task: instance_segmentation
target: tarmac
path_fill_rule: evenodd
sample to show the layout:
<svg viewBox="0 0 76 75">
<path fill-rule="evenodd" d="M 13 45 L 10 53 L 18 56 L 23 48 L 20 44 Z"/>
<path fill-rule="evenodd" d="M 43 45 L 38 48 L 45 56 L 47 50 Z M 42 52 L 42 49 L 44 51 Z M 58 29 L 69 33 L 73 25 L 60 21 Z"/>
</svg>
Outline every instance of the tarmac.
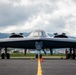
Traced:
<svg viewBox="0 0 76 75">
<path fill-rule="evenodd" d="M 37 60 L 16 60 L 12 59 L 14 60 L 7 59 L 4 59 L 2 60 L 1 58 L 0 63 L 0 75 L 37 75 Z"/>
<path fill-rule="evenodd" d="M 45 60 L 42 64 L 41 62 L 42 70 L 42 74 L 45 75 L 76 75 L 76 60 Z"/>
<path fill-rule="evenodd" d="M 38 69 L 38 60 L 36 59 L 26 59 L 28 60 L 24 59 L 17 59 L 19 60 L 15 59 L 0 59 L 0 75 L 7 75 L 5 74 L 10 75 L 37 75 Z M 40 61 L 42 73 L 41 75 L 76 75 L 76 60 L 68 60 L 64 59 L 66 60 L 60 59 L 56 59 L 58 60 L 54 59 L 48 60 L 49 59 L 45 60 L 45 58 L 41 63 Z"/>
</svg>

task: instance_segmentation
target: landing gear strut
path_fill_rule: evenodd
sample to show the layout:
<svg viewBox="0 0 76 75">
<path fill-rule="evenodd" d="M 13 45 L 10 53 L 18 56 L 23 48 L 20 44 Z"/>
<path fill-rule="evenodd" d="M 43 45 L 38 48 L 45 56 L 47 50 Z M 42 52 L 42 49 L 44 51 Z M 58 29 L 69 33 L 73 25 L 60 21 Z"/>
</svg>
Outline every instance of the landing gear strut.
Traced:
<svg viewBox="0 0 76 75">
<path fill-rule="evenodd" d="M 37 59 L 42 58 L 42 55 L 40 51 L 42 49 L 42 45 L 43 45 L 42 41 L 37 42 L 36 40 L 35 45 L 36 49 L 38 50 L 38 54 L 36 54 L 36 58 L 39 58 Z"/>
<path fill-rule="evenodd" d="M 10 59 L 10 55 L 11 54 L 7 53 L 7 48 L 5 48 L 5 53 L 6 59 Z"/>
</svg>

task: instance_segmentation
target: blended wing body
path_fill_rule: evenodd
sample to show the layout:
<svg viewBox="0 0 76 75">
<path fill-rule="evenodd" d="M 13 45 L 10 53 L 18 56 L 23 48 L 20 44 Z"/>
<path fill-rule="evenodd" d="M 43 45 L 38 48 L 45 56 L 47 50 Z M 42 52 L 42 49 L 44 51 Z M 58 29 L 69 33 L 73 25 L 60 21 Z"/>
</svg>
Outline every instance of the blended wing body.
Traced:
<svg viewBox="0 0 76 75">
<path fill-rule="evenodd" d="M 42 48 L 67 48 L 71 47 L 75 48 L 76 46 L 76 39 L 64 38 L 52 38 L 47 35 L 43 30 L 37 30 L 35 31 L 30 34 L 30 36 L 22 38 L 12 38 L 0 39 L 0 47 L 6 47 L 19 48 L 33 49 L 37 48 L 35 46 L 36 41 L 37 42 L 42 42 L 43 46 L 42 44 Z"/>
</svg>

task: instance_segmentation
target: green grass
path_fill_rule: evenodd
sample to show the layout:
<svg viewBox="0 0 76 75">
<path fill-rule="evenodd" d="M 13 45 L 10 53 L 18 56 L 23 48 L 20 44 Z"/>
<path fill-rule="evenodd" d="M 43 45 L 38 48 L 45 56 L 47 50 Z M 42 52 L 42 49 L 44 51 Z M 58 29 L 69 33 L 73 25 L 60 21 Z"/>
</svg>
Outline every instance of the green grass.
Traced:
<svg viewBox="0 0 76 75">
<path fill-rule="evenodd" d="M 9 55 L 12 57 L 34 57 L 36 55 L 34 54 L 27 54 L 25 55 L 21 53 L 13 53 Z"/>
<path fill-rule="evenodd" d="M 51 56 L 65 56 L 65 54 L 54 54 Z"/>
<path fill-rule="evenodd" d="M 11 56 L 9 57 L 35 57 L 36 54 L 30 54 L 32 53 L 24 55 L 23 53 L 13 53 L 9 55 Z M 42 54 L 43 57 L 47 57 L 48 58 L 53 57 L 51 58 L 56 57 L 60 57 L 58 58 L 63 57 L 64 59 L 65 55 L 66 54 L 52 54 L 54 55 L 46 54 Z"/>
<path fill-rule="evenodd" d="M 28 54 L 24 55 L 23 53 L 13 53 L 9 55 L 12 57 L 35 57 L 36 54 Z M 65 54 L 54 54 L 52 55 L 48 54 L 41 54 L 44 56 L 65 56 Z"/>
</svg>

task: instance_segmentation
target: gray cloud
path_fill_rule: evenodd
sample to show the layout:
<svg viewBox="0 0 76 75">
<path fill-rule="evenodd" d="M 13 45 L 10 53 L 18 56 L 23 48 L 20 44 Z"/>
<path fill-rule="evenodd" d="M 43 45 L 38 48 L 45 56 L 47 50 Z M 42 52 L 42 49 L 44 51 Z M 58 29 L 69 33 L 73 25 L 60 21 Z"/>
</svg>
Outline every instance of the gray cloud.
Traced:
<svg viewBox="0 0 76 75">
<path fill-rule="evenodd" d="M 66 28 L 68 33 L 70 33 L 70 29 L 71 31 L 71 33 L 73 29 L 74 30 L 76 26 L 72 27 L 72 24 L 76 25 L 76 19 L 75 15 L 76 11 L 75 6 L 76 2 L 75 4 L 76 1 L 74 0 L 23 0 L 26 1 L 23 5 L 20 5 L 20 4 L 22 0 L 7 0 L 5 1 L 10 1 L 8 2 L 4 2 L 5 0 L 2 3 L 2 0 L 0 3 L 0 31 L 2 27 L 3 28 L 7 29 L 4 31 L 12 32 L 12 30 L 14 30 L 18 32 L 20 28 L 24 28 L 20 30 L 22 31 L 23 30 L 24 32 L 25 28 L 23 27 L 26 27 L 26 30 L 31 30 L 29 29 L 34 30 L 31 28 L 35 28 L 38 27 L 47 31 L 50 32 L 54 33 L 55 32 L 65 32 Z M 12 26 L 12 29 L 9 30 L 9 28 L 11 28 Z M 14 5 L 17 3 L 17 6 Z M 74 33 L 76 33 L 76 31 L 73 32 Z M 70 27 L 71 25 L 71 29 Z M 39 17 L 41 18 L 38 18 Z M 15 26 L 17 27 L 14 27 Z"/>
<path fill-rule="evenodd" d="M 25 7 L 21 6 L 15 7 L 13 5 L 9 4 L 0 4 L 0 26 L 6 26 L 11 25 L 15 25 L 21 22 L 29 20 L 28 19 L 28 18 L 36 14 L 37 12 L 37 10 L 35 9 L 31 9 L 35 7 L 33 6 L 34 7 L 28 6 L 30 7 Z"/>
<path fill-rule="evenodd" d="M 0 6 L 0 26 L 4 26 L 15 25 L 20 24 L 22 22 L 26 22 L 30 17 L 35 16 L 39 13 L 42 12 L 46 13 L 50 13 L 54 10 L 54 6 L 53 8 L 51 4 L 51 6 L 45 3 L 43 4 L 39 3 L 41 4 L 37 4 L 26 6 L 18 6 L 14 7 L 13 4 L 9 3 L 1 3 Z M 18 0 L 13 0 L 16 1 L 20 1 Z"/>
<path fill-rule="evenodd" d="M 36 25 L 35 24 L 35 28 L 39 27 L 37 28 L 42 29 L 48 32 L 55 33 L 55 32 L 62 33 L 67 31 L 65 31 L 66 25 L 66 21 L 63 16 L 59 16 L 59 17 L 52 18 L 52 16 L 50 19 L 46 19 L 46 16 L 45 19 L 41 20 L 43 21 L 38 21 Z"/>
<path fill-rule="evenodd" d="M 22 1 L 20 0 L 8 0 L 6 1 L 13 2 L 17 2 L 18 3 Z"/>
<path fill-rule="evenodd" d="M 74 2 L 76 2 L 76 0 L 71 0 Z"/>
<path fill-rule="evenodd" d="M 53 20 L 48 21 L 50 22 L 46 29 L 46 31 L 53 33 L 58 32 L 59 33 L 66 32 L 64 31 L 66 24 L 66 22 L 64 18 L 62 17 L 58 17 Z"/>
</svg>

